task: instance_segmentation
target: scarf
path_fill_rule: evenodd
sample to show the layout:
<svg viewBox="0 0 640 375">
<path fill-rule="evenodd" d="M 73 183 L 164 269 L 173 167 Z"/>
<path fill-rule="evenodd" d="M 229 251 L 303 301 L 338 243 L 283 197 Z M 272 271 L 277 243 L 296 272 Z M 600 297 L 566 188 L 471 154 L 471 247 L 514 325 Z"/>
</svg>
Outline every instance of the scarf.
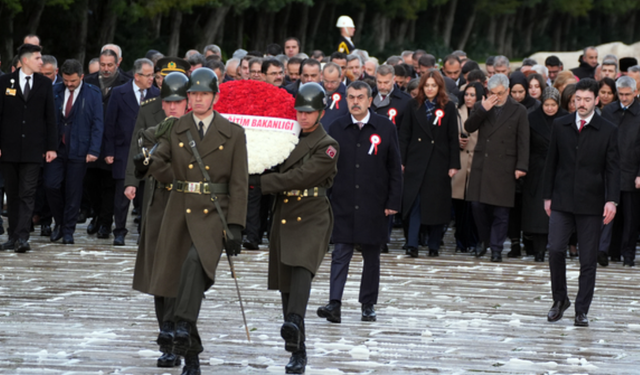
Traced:
<svg viewBox="0 0 640 375">
<path fill-rule="evenodd" d="M 116 69 L 115 73 L 110 77 L 106 78 L 99 74 L 99 80 L 101 89 L 103 96 L 103 97 L 107 96 L 114 83 L 118 77 L 120 72 Z"/>
</svg>

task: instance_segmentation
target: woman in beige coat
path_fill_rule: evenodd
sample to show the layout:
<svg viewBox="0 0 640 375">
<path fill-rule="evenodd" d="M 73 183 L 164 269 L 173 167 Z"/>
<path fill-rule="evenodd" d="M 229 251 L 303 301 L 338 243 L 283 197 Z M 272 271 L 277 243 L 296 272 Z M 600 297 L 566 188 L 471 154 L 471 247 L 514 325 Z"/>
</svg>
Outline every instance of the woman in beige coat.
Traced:
<svg viewBox="0 0 640 375">
<path fill-rule="evenodd" d="M 456 252 L 466 252 L 475 248 L 477 241 L 477 234 L 471 211 L 470 202 L 465 201 L 465 197 L 474 149 L 477 141 L 477 131 L 470 134 L 464 129 L 464 124 L 468 117 L 476 101 L 482 100 L 482 98 L 485 94 L 482 84 L 474 82 L 465 87 L 463 100 L 458 107 L 458 127 L 460 146 L 460 157 L 461 169 L 452 179 L 452 199 L 456 224 L 456 230 L 455 234 L 456 242 Z"/>
</svg>

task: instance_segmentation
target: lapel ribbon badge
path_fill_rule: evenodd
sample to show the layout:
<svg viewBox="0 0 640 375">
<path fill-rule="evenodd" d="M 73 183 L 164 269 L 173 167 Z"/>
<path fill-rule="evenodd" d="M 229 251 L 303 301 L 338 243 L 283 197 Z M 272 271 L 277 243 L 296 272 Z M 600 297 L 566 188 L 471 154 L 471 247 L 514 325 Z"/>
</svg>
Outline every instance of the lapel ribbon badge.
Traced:
<svg viewBox="0 0 640 375">
<path fill-rule="evenodd" d="M 437 123 L 438 126 L 441 126 L 441 121 L 444 116 L 445 112 L 441 109 L 437 109 L 435 112 L 435 118 L 433 124 L 434 126 Z"/>
<path fill-rule="evenodd" d="M 381 142 L 381 138 L 379 135 L 375 134 L 373 134 L 370 138 L 371 146 L 368 153 L 369 155 L 373 154 L 377 155 L 378 148 L 377 147 Z"/>
</svg>

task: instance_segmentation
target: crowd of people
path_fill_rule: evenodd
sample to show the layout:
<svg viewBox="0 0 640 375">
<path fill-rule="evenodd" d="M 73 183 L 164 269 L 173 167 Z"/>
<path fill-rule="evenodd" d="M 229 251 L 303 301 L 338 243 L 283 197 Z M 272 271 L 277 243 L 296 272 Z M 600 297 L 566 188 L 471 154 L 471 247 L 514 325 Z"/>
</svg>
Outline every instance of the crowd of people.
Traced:
<svg viewBox="0 0 640 375">
<path fill-rule="evenodd" d="M 547 320 L 557 321 L 570 304 L 566 293 L 565 256 L 579 256 L 581 272 L 575 324 L 584 327 L 594 288 L 596 262 L 605 267 L 611 261 L 634 267 L 640 208 L 640 133 L 640 106 L 636 99 L 640 82 L 640 66 L 635 58 L 609 55 L 600 60 L 596 47 L 585 48 L 578 68 L 566 71 L 558 56 L 549 56 L 543 63 L 527 59 L 515 70 L 506 56 L 491 56 L 482 67 L 458 50 L 438 61 L 424 50 L 403 51 L 382 61 L 353 46 L 354 21 L 343 15 L 336 24 L 342 34 L 335 52 L 302 52 L 295 36 L 260 51 L 237 50 L 224 62 L 218 45 L 187 51 L 185 58 L 167 57 L 155 49 L 135 61 L 129 73 L 120 68 L 123 52 L 117 45 L 107 44 L 85 69 L 71 58 L 59 66 L 55 56 L 43 54 L 37 35 L 26 36 L 9 73 L 0 77 L 5 96 L 0 102 L 0 165 L 7 199 L 8 239 L 0 248 L 22 253 L 30 250 L 29 237 L 35 226 L 53 242 L 73 243 L 77 223 L 88 221 L 87 233 L 103 239 L 114 237 L 113 246 L 125 245 L 131 200 L 141 236 L 133 288 L 155 295 L 162 353 L 158 366 L 173 367 L 185 356 L 185 374 L 199 374 L 198 355 L 203 349 L 195 324 L 203 293 L 211 286 L 223 247 L 235 256 L 241 247 L 255 251 L 267 236 L 271 253 L 269 287 L 282 292 L 285 348 L 293 354 L 286 372 L 303 373 L 306 364 L 304 317 L 311 283 L 329 243 L 333 241 L 329 303 L 318 309 L 318 316 L 339 324 L 342 295 L 352 254 L 360 249 L 364 260 L 360 297 L 363 321 L 375 321 L 380 272 L 380 252 L 387 252 L 392 227 L 403 228 L 406 254 L 415 258 L 425 246 L 430 257 L 438 257 L 447 227 L 455 226 L 455 251 L 482 257 L 490 250 L 492 262 L 501 262 L 504 244 L 510 239 L 509 259 L 529 255 L 541 263 L 548 252 L 554 303 Z M 211 109 L 218 99 L 219 83 L 237 80 L 258 80 L 288 91 L 294 98 L 301 130 L 300 143 L 286 162 L 261 175 L 247 176 L 242 132 Z M 193 202 L 188 193 L 196 190 L 211 201 Z M 151 156 L 140 151 L 159 144 Z M 310 249 L 292 256 L 292 247 Z"/>
</svg>

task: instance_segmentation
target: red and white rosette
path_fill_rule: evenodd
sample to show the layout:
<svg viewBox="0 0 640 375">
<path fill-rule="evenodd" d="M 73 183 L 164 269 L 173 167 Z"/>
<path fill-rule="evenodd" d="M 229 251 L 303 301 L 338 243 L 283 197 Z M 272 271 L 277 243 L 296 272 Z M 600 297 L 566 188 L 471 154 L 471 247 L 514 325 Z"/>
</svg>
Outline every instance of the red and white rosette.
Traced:
<svg viewBox="0 0 640 375">
<path fill-rule="evenodd" d="M 332 94 L 331 99 L 332 97 L 332 103 L 329 109 L 333 111 L 334 105 L 336 109 L 339 109 L 339 101 L 341 100 L 341 96 L 340 94 L 336 92 L 337 93 Z"/>
<path fill-rule="evenodd" d="M 395 119 L 395 118 L 397 115 L 397 110 L 394 108 L 390 108 L 388 111 L 389 120 L 396 124 Z"/>
<path fill-rule="evenodd" d="M 377 134 L 373 134 L 370 138 L 371 146 L 368 153 L 370 155 L 375 154 L 373 155 L 377 155 L 378 148 L 377 146 L 381 144 L 381 137 Z"/>
<path fill-rule="evenodd" d="M 294 107 L 295 99 L 284 90 L 264 82 L 248 80 L 226 82 L 220 85 L 220 99 L 214 108 L 230 121 L 243 126 L 247 142 L 248 163 L 249 173 L 254 174 L 261 173 L 270 168 L 279 165 L 288 157 L 299 141 L 300 126 L 297 122 Z"/>
<path fill-rule="evenodd" d="M 434 126 L 437 123 L 438 126 L 441 126 L 441 121 L 445 114 L 443 110 L 441 109 L 437 109 L 434 114 L 435 114 L 435 118 L 433 124 Z"/>
</svg>

